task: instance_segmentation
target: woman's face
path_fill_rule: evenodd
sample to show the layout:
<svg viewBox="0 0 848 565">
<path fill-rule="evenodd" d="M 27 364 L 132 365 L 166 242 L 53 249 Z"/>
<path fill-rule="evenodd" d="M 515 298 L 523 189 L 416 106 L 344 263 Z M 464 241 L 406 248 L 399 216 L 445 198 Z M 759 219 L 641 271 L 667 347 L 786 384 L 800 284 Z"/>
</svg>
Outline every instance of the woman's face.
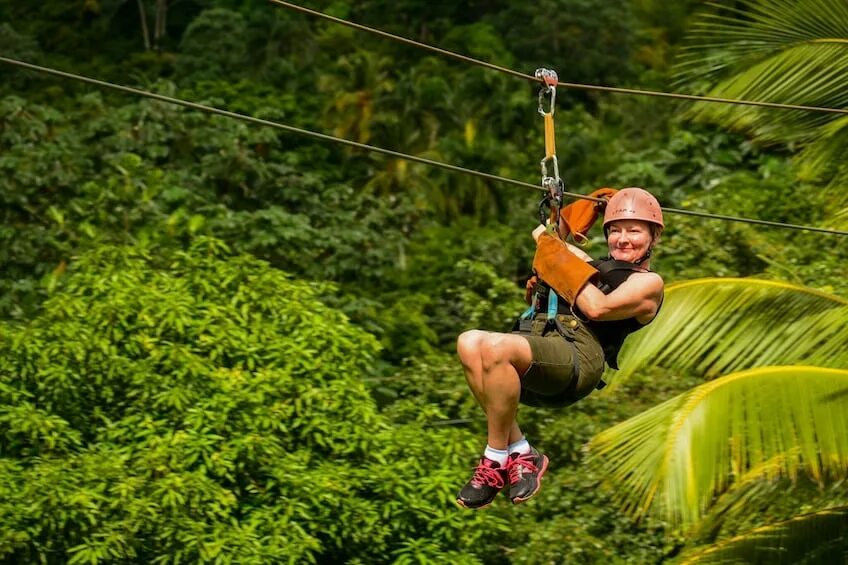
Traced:
<svg viewBox="0 0 848 565">
<path fill-rule="evenodd" d="M 641 220 L 618 220 L 609 224 L 608 239 L 609 252 L 613 259 L 631 262 L 635 262 L 644 257 L 650 250 L 653 238 L 649 223 Z"/>
</svg>

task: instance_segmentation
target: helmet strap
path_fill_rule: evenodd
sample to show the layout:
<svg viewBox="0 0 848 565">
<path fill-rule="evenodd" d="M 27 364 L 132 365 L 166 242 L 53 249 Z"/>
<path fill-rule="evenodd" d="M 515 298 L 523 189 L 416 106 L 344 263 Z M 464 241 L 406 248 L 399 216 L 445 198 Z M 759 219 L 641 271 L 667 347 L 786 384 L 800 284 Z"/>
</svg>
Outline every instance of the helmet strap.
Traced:
<svg viewBox="0 0 848 565">
<path fill-rule="evenodd" d="M 645 261 L 649 260 L 652 256 L 652 253 L 655 239 L 652 233 L 652 237 L 648 250 L 644 256 L 635 263 L 639 265 L 640 265 Z"/>
</svg>

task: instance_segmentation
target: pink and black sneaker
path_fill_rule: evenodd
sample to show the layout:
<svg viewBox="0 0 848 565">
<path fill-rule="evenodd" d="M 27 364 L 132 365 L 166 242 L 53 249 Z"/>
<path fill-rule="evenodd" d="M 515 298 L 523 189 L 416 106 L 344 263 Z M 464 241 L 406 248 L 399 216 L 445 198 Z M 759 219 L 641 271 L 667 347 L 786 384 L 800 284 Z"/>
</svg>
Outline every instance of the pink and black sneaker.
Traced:
<svg viewBox="0 0 848 565">
<path fill-rule="evenodd" d="M 541 480 L 548 467 L 548 457 L 540 453 L 532 446 L 530 452 L 523 454 L 514 453 L 510 454 L 507 465 L 509 480 L 509 496 L 514 505 L 530 499 L 538 493 L 541 487 Z"/>
<path fill-rule="evenodd" d="M 507 468 L 502 466 L 497 462 L 483 456 L 476 468 L 472 478 L 460 491 L 456 500 L 459 505 L 471 509 L 477 509 L 482 508 L 490 504 L 501 490 L 505 487 L 507 478 Z"/>
</svg>

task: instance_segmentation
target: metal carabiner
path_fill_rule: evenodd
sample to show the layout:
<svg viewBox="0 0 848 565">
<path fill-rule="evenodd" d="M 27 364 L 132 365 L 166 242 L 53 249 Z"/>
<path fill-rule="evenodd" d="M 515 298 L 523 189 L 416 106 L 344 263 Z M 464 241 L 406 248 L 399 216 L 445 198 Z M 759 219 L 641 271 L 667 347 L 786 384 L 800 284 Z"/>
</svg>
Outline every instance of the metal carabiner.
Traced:
<svg viewBox="0 0 848 565">
<path fill-rule="evenodd" d="M 558 76 L 556 72 L 550 69 L 540 68 L 535 71 L 534 76 L 543 81 L 544 85 L 539 92 L 538 98 L 539 102 L 538 111 L 543 116 L 548 114 L 553 115 L 555 111 L 556 87 L 558 83 Z M 544 102 L 546 94 L 550 94 L 550 109 L 547 113 L 544 109 Z"/>
<path fill-rule="evenodd" d="M 551 199 L 557 206 L 561 207 L 564 199 L 564 184 L 562 180 L 558 178 L 546 177 L 543 181 L 543 187 L 546 188 Z"/>
<path fill-rule="evenodd" d="M 559 182 L 559 177 L 558 162 L 556 157 L 555 146 L 553 116 L 555 111 L 556 89 L 558 82 L 558 76 L 556 72 L 550 69 L 540 68 L 535 71 L 535 77 L 542 81 L 543 85 L 539 92 L 539 103 L 538 110 L 545 120 L 545 146 L 546 152 L 545 156 L 540 163 L 542 176 L 542 183 L 545 188 L 547 183 L 555 183 Z M 554 170 L 552 179 L 548 174 L 547 161 L 552 160 Z M 550 102 L 549 111 L 545 111 L 544 107 L 544 103 L 546 95 L 550 95 Z"/>
<path fill-rule="evenodd" d="M 563 201 L 564 184 L 560 178 L 555 146 L 554 123 L 553 115 L 555 111 L 556 89 L 558 82 L 558 76 L 555 71 L 544 68 L 540 68 L 535 71 L 535 77 L 541 80 L 543 84 L 538 96 L 539 103 L 538 110 L 544 119 L 545 129 L 545 156 L 540 163 L 542 182 L 542 186 L 546 193 L 539 205 L 539 215 L 543 224 L 549 223 L 544 212 L 545 207 L 549 208 L 550 227 L 559 235 L 559 216 Z M 549 176 L 547 164 L 550 159 L 553 165 L 553 176 Z M 550 103 L 549 110 L 545 111 L 545 97 L 550 95 Z"/>
<path fill-rule="evenodd" d="M 559 182 L 560 180 L 558 165 L 558 161 L 556 155 L 552 155 L 551 157 L 545 157 L 540 161 L 540 165 L 542 177 L 542 186 L 545 188 L 550 188 L 546 185 L 551 182 Z M 547 164 L 547 160 L 551 160 L 553 164 L 553 171 L 554 175 L 552 177 L 548 175 Z"/>
<path fill-rule="evenodd" d="M 550 223 L 555 231 L 559 234 L 559 227 L 560 211 L 564 202 L 564 184 L 561 178 L 544 177 L 542 181 L 542 186 L 548 191 L 539 203 L 539 214 L 540 222 L 544 225 Z"/>
</svg>

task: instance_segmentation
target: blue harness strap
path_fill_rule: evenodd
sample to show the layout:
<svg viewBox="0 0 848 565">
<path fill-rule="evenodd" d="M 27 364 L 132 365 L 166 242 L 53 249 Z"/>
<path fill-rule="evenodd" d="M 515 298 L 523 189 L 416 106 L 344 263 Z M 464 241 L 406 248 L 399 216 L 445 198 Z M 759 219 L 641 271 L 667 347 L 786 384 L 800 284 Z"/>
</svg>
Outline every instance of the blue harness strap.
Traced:
<svg viewBox="0 0 848 565">
<path fill-rule="evenodd" d="M 558 297 L 556 293 L 553 289 L 549 289 L 548 296 L 547 319 L 545 329 L 545 333 L 551 328 L 555 328 L 561 337 L 569 344 L 572 349 L 573 366 L 572 369 L 572 379 L 579 379 L 580 371 L 580 357 L 575 342 L 573 331 L 569 331 L 564 328 L 557 317 L 558 313 Z M 528 309 L 521 314 L 519 321 L 531 319 L 534 314 L 538 296 L 534 294 L 533 303 Z M 600 378 L 595 388 L 599 390 L 605 387 L 607 382 Z M 528 324 L 526 330 L 521 330 L 529 332 L 530 328 Z M 519 324 L 517 322 L 513 330 L 518 328 Z"/>
<path fill-rule="evenodd" d="M 547 319 L 554 319 L 558 312 L 558 298 L 556 293 L 551 289 L 548 294 L 548 298 Z M 522 313 L 519 319 L 523 320 L 531 318 L 535 312 L 536 298 L 534 294 L 534 300 L 532 305 Z"/>
<path fill-rule="evenodd" d="M 548 303 L 547 318 L 550 320 L 555 319 L 558 311 L 558 298 L 556 293 L 552 288 L 548 295 Z"/>
</svg>

